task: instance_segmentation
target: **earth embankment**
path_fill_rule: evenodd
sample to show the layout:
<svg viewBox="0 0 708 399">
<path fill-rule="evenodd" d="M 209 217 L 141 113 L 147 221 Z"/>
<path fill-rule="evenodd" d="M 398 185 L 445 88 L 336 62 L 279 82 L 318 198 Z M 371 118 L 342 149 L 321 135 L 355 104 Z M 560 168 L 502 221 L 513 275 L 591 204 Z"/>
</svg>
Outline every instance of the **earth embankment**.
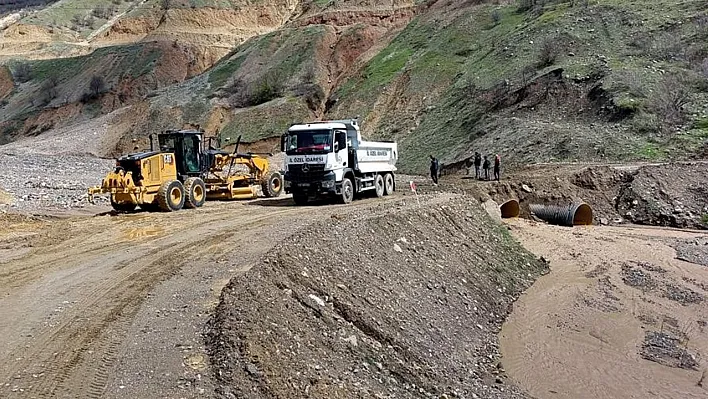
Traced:
<svg viewBox="0 0 708 399">
<path fill-rule="evenodd" d="M 365 213 L 332 214 L 331 218 L 295 234 L 249 272 L 234 278 L 222 293 L 221 300 L 209 326 L 207 341 L 214 373 L 220 387 L 217 392 L 224 397 L 272 398 L 433 397 L 469 397 L 498 398 L 525 397 L 517 388 L 507 385 L 498 363 L 497 335 L 514 299 L 547 267 L 518 245 L 503 227 L 491 220 L 476 201 L 440 193 L 423 200 L 421 206 L 411 199 L 374 208 Z"/>
</svg>

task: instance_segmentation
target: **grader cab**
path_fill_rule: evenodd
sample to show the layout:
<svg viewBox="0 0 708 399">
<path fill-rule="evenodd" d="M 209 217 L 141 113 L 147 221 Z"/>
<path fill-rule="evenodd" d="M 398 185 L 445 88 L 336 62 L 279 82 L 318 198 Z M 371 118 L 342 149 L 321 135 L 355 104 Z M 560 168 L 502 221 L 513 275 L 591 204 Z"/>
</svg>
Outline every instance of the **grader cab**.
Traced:
<svg viewBox="0 0 708 399">
<path fill-rule="evenodd" d="M 110 193 L 111 206 L 116 210 L 123 212 L 134 210 L 138 206 L 146 210 L 174 211 L 184 208 L 194 208 L 201 207 L 207 199 L 248 199 L 257 197 L 257 187 L 261 186 L 264 197 L 275 197 L 281 194 L 282 187 L 282 178 L 279 172 L 271 171 L 268 159 L 256 154 L 242 154 L 237 152 L 240 137 L 233 153 L 211 147 L 210 143 L 205 145 L 203 132 L 187 130 L 171 130 L 157 135 L 157 142 L 159 149 L 155 150 L 152 136 L 150 151 L 124 156 L 117 160 L 115 169 L 104 178 L 101 186 L 88 189 L 89 200 L 93 202 L 93 195 Z"/>
</svg>

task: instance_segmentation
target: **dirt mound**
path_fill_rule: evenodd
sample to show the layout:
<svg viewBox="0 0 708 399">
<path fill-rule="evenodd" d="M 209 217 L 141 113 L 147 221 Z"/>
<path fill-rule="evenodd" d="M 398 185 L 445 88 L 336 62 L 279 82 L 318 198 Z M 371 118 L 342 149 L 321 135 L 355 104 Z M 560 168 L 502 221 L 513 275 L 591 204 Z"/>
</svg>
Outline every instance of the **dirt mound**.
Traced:
<svg viewBox="0 0 708 399">
<path fill-rule="evenodd" d="M 705 215 L 708 215 L 708 188 L 705 184 L 705 178 L 708 174 L 708 163 L 689 163 L 687 164 L 672 164 L 642 167 L 632 174 L 631 179 L 620 190 L 616 201 L 617 212 L 632 223 L 675 227 L 708 228 L 708 222 Z"/>
<path fill-rule="evenodd" d="M 463 165 L 458 173 L 456 182 L 453 178 L 444 180 L 460 190 L 471 194 L 482 201 L 492 198 L 499 204 L 511 199 L 519 200 L 522 217 L 529 217 L 529 204 L 551 204 L 564 205 L 583 201 L 592 207 L 596 224 L 630 223 L 673 227 L 707 229 L 708 225 L 708 190 L 705 186 L 704 178 L 708 173 L 708 163 L 700 161 L 691 163 L 605 165 L 544 164 L 531 166 L 508 173 L 502 170 L 502 182 L 478 181 L 473 179 L 474 170 L 467 176 Z"/>
<path fill-rule="evenodd" d="M 226 397 L 272 398 L 419 397 L 523 397 L 516 388 L 506 385 L 497 363 L 499 354 L 496 335 L 514 300 L 546 268 L 511 239 L 506 230 L 488 218 L 477 202 L 462 199 L 440 200 L 441 195 L 433 196 L 439 200 L 425 201 L 423 210 L 401 203 L 373 209 L 365 214 L 343 216 L 335 210 L 330 221 L 316 225 L 290 238 L 272 255 L 245 275 L 235 278 L 223 292 L 220 304 L 210 324 L 207 336 L 215 377 L 221 383 L 220 394 Z"/>
</svg>

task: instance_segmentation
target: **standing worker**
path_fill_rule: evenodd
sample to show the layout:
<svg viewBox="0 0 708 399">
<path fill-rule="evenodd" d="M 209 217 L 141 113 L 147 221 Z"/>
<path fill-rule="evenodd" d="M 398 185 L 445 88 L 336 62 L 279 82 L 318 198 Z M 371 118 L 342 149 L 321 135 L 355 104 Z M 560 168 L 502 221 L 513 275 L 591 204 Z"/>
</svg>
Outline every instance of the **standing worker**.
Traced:
<svg viewBox="0 0 708 399">
<path fill-rule="evenodd" d="M 480 170 L 482 165 L 482 161 L 481 156 L 479 152 L 475 152 L 474 162 L 475 170 L 475 177 L 478 181 L 479 180 L 481 176 Z"/>
<path fill-rule="evenodd" d="M 497 181 L 501 180 L 500 179 L 500 158 L 499 154 L 496 154 L 494 162 L 494 179 Z"/>
<path fill-rule="evenodd" d="M 490 180 L 489 170 L 491 166 L 487 155 L 484 156 L 483 167 L 485 176 L 484 177 L 485 180 Z"/>
<path fill-rule="evenodd" d="M 439 169 L 439 163 L 437 159 L 431 155 L 430 156 L 430 161 L 431 159 L 430 168 L 430 173 L 434 184 L 437 185 L 438 181 Z"/>
</svg>

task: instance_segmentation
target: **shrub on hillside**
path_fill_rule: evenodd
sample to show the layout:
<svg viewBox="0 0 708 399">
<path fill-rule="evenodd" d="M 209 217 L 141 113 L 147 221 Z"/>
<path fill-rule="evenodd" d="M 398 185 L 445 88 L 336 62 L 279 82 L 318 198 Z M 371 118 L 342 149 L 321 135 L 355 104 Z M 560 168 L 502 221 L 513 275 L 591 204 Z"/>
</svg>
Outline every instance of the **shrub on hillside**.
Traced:
<svg viewBox="0 0 708 399">
<path fill-rule="evenodd" d="M 666 32 L 657 36 L 656 36 L 651 44 L 650 51 L 650 55 L 658 59 L 665 60 L 675 60 L 684 59 L 686 55 L 686 46 L 682 43 L 679 35 L 675 33 Z"/>
<path fill-rule="evenodd" d="M 540 68 L 546 67 L 555 64 L 562 51 L 562 44 L 558 38 L 549 38 L 542 43 L 539 51 L 538 66 Z"/>
<path fill-rule="evenodd" d="M 304 99 L 309 109 L 313 111 L 317 111 L 320 107 L 325 99 L 325 95 L 324 91 L 320 85 L 315 83 L 302 83 L 294 88 L 293 92 L 295 96 L 300 97 Z"/>
<path fill-rule="evenodd" d="M 23 83 L 30 81 L 32 78 L 31 67 L 28 63 L 24 62 L 18 62 L 14 67 L 13 75 L 15 80 L 18 82 Z"/>
<path fill-rule="evenodd" d="M 40 93 L 39 100 L 42 105 L 46 105 L 50 103 L 54 99 L 58 97 L 58 80 L 54 77 L 50 77 L 43 82 L 40 88 Z"/>
<path fill-rule="evenodd" d="M 517 5 L 519 13 L 520 12 L 524 12 L 533 9 L 537 2 L 537 0 L 519 0 Z"/>
<path fill-rule="evenodd" d="M 87 103 L 96 99 L 103 93 L 106 91 L 106 86 L 104 78 L 95 74 L 90 81 L 88 87 L 88 91 L 83 94 L 81 98 L 81 102 Z"/>
<path fill-rule="evenodd" d="M 686 121 L 684 107 L 689 103 L 691 94 L 683 79 L 676 75 L 667 75 L 658 84 L 655 92 L 650 101 L 650 106 L 653 112 L 657 114 L 661 120 L 662 129 L 666 134 Z"/>
<path fill-rule="evenodd" d="M 96 75 L 94 75 L 91 80 L 90 83 L 89 88 L 91 93 L 95 96 L 97 96 L 105 91 L 105 81 L 103 77 Z"/>
<path fill-rule="evenodd" d="M 699 72 L 703 78 L 708 79 L 708 57 L 701 62 L 701 63 L 699 67 Z"/>
<path fill-rule="evenodd" d="M 259 105 L 268 102 L 283 95 L 284 87 L 275 73 L 268 73 L 257 80 L 252 82 L 246 82 L 241 79 L 234 80 L 231 84 L 224 88 L 225 92 L 230 93 L 228 100 L 230 106 L 237 108 L 241 108 Z"/>
<path fill-rule="evenodd" d="M 491 13 L 491 18 L 494 25 L 498 25 L 501 20 L 501 14 L 498 9 L 494 9 Z"/>
</svg>

